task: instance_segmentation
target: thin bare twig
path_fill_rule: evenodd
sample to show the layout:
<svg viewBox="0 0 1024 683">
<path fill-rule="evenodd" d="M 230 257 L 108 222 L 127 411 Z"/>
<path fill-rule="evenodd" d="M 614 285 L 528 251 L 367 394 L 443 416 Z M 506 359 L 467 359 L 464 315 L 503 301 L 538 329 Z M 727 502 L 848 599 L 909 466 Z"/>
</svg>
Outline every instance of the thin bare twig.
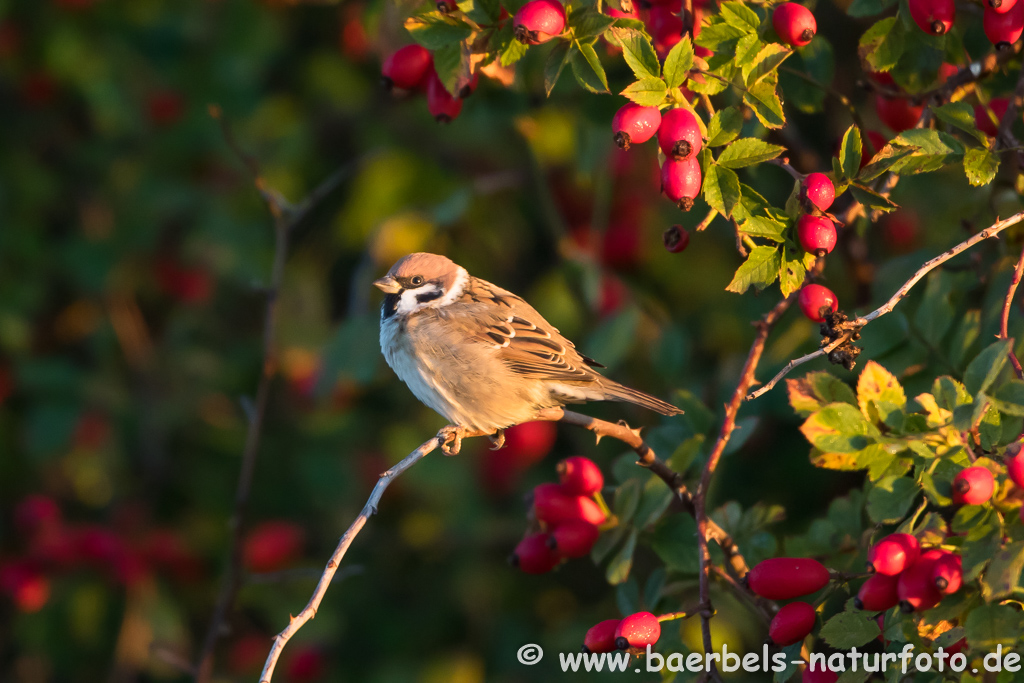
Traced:
<svg viewBox="0 0 1024 683">
<path fill-rule="evenodd" d="M 1024 272 L 1024 249 L 1022 249 L 1021 255 L 1018 260 L 1005 298 L 1001 316 L 1000 339 L 1009 339 L 1008 330 L 1009 315 L 1013 299 Z M 1018 378 L 1024 380 L 1024 370 L 1011 345 L 1008 355 L 1010 361 Z"/>
<path fill-rule="evenodd" d="M 711 223 L 718 214 L 717 210 L 711 209 L 702 221 L 695 227 L 695 231 L 700 232 L 706 229 Z"/>
<path fill-rule="evenodd" d="M 858 330 L 879 317 L 888 314 L 926 274 L 938 266 L 982 241 L 994 236 L 1024 219 L 1024 211 L 999 221 L 922 265 L 908 281 L 897 290 L 887 302 L 867 315 L 845 324 L 850 330 Z M 745 400 L 752 400 L 771 390 L 787 374 L 797 366 L 826 355 L 832 348 L 835 343 L 789 362 L 770 382 L 747 396 Z"/>
<path fill-rule="evenodd" d="M 786 171 L 797 181 L 801 182 L 806 178 L 806 174 L 801 173 L 794 168 L 790 163 L 790 159 L 787 157 L 779 157 L 767 161 L 767 163 L 778 166 Z"/>
<path fill-rule="evenodd" d="M 701 616 L 702 643 L 705 653 L 714 652 L 709 623 L 713 613 L 710 595 L 710 582 L 711 560 L 708 545 L 709 530 L 712 522 L 707 515 L 707 497 L 713 475 L 736 426 L 736 416 L 747 392 L 756 380 L 756 370 L 770 332 L 778 320 L 796 300 L 798 292 L 794 292 L 774 306 L 757 324 L 757 333 L 749 351 L 736 388 L 725 410 L 725 416 L 717 439 L 705 464 L 694 500 L 695 514 L 698 528 L 699 588 L 699 598 L 702 609 Z M 712 664 L 710 675 L 715 680 L 720 680 L 716 667 Z"/>
</svg>

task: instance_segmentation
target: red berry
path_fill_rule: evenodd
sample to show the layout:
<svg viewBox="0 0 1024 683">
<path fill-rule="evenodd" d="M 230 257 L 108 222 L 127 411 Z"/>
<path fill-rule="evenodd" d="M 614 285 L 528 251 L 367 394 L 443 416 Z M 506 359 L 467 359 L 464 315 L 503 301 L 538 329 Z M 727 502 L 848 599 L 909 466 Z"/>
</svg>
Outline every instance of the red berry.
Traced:
<svg viewBox="0 0 1024 683">
<path fill-rule="evenodd" d="M 660 58 L 664 59 L 674 46 L 681 40 L 683 25 L 677 9 L 664 5 L 656 5 L 650 9 L 647 25 L 653 41 L 654 46 Z"/>
<path fill-rule="evenodd" d="M 543 533 L 536 533 L 525 537 L 519 542 L 509 560 L 512 565 L 529 574 L 541 574 L 549 572 L 557 565 L 560 560 L 559 554 L 548 545 L 548 535 Z"/>
<path fill-rule="evenodd" d="M 773 618 L 769 627 L 769 637 L 774 644 L 780 647 L 784 647 L 798 642 L 804 639 L 814 627 L 816 620 L 816 611 L 809 603 L 797 601 L 787 604 L 780 609 Z"/>
<path fill-rule="evenodd" d="M 146 562 L 169 572 L 172 577 L 180 581 L 195 581 L 202 577 L 202 564 L 199 558 L 177 532 L 170 530 L 156 530 L 149 534 L 142 547 L 142 555 Z"/>
<path fill-rule="evenodd" d="M 802 676 L 802 683 L 837 683 L 839 675 L 824 668 L 817 668 L 812 672 L 809 665 L 804 670 Z"/>
<path fill-rule="evenodd" d="M 548 421 L 532 421 L 513 426 L 504 431 L 505 441 L 504 447 L 501 452 L 514 456 L 519 461 L 527 464 L 531 464 L 544 458 L 553 448 L 557 435 L 557 428 L 554 422 Z"/>
<path fill-rule="evenodd" d="M 808 284 L 801 289 L 798 295 L 798 304 L 805 315 L 814 322 L 824 322 L 823 310 L 827 308 L 834 313 L 838 308 L 838 299 L 830 289 L 818 284 Z"/>
<path fill-rule="evenodd" d="M 625 219 L 613 217 L 604 234 L 601 247 L 601 260 L 604 265 L 615 268 L 629 269 L 637 266 L 642 259 L 644 244 L 642 232 L 642 223 L 629 218 Z"/>
<path fill-rule="evenodd" d="M 959 505 L 982 505 L 990 499 L 994 490 L 994 477 L 988 469 L 979 466 L 975 466 L 964 469 L 953 478 L 953 503 Z"/>
<path fill-rule="evenodd" d="M 897 589 L 901 610 L 906 613 L 925 611 L 935 606 L 940 602 L 942 595 L 935 586 L 933 576 L 933 571 L 936 560 L 941 555 L 941 551 L 931 550 L 924 552 L 915 563 L 901 573 L 898 578 Z"/>
<path fill-rule="evenodd" d="M 521 7 L 515 15 L 513 22 L 515 36 L 521 43 L 535 45 L 545 43 L 563 32 L 566 20 L 564 6 L 556 0 L 532 0 Z"/>
<path fill-rule="evenodd" d="M 20 501 L 14 509 L 14 522 L 17 529 L 27 536 L 34 536 L 42 532 L 52 530 L 59 526 L 61 521 L 61 514 L 59 506 L 52 498 L 39 494 L 31 494 Z"/>
<path fill-rule="evenodd" d="M 691 158 L 684 161 L 676 161 L 672 159 L 666 159 L 661 168 L 661 188 L 663 193 L 683 210 L 688 211 L 692 208 L 694 199 L 700 192 L 702 178 L 700 164 L 696 158 Z"/>
<path fill-rule="evenodd" d="M 1010 479 L 1016 486 L 1024 488 L 1024 448 L 1015 455 L 1006 458 L 1005 463 L 1008 475 Z"/>
<path fill-rule="evenodd" d="M 823 216 L 816 216 L 804 213 L 797 222 L 797 235 L 803 250 L 822 256 L 831 252 L 837 242 L 837 233 L 834 223 L 829 219 Z"/>
<path fill-rule="evenodd" d="M 896 251 L 909 251 L 915 247 L 920 231 L 920 226 L 916 215 L 911 211 L 903 209 L 885 217 L 882 223 L 883 231 L 883 237 L 890 248 Z"/>
<path fill-rule="evenodd" d="M 268 646 L 273 640 L 268 636 L 251 633 L 239 637 L 233 640 L 227 654 L 228 670 L 237 676 L 241 676 L 260 672 L 267 656 Z"/>
<path fill-rule="evenodd" d="M 982 132 L 991 137 L 995 137 L 998 133 L 998 127 L 1007 109 L 1009 102 L 1009 98 L 993 98 L 989 103 L 988 108 L 981 104 L 975 105 L 975 123 L 977 128 Z M 992 115 L 994 115 L 995 120 L 993 121 Z"/>
<path fill-rule="evenodd" d="M 385 60 L 382 66 L 382 80 L 387 90 L 396 87 L 407 90 L 414 90 L 424 83 L 432 67 L 432 55 L 427 49 L 417 44 L 411 44 L 398 49 Z"/>
<path fill-rule="evenodd" d="M 822 211 L 827 211 L 832 204 L 835 198 L 835 188 L 829 177 L 825 173 L 810 173 L 804 180 L 803 185 L 803 191 L 806 198 L 816 207 Z"/>
<path fill-rule="evenodd" d="M 449 93 L 437 75 L 435 71 L 431 70 L 427 77 L 427 103 L 429 112 L 440 123 L 448 123 L 457 118 L 462 109 L 463 101 Z"/>
<path fill-rule="evenodd" d="M 792 558 L 782 557 L 764 560 L 754 567 L 747 576 L 748 585 L 755 594 L 771 600 L 787 600 L 816 592 L 829 583 L 829 572 L 821 563 L 809 558 Z"/>
<path fill-rule="evenodd" d="M 961 556 L 951 552 L 941 551 L 942 555 L 935 560 L 932 576 L 935 587 L 942 593 L 948 595 L 957 592 L 962 584 L 962 563 Z"/>
<path fill-rule="evenodd" d="M 640 20 L 640 15 L 636 3 L 631 5 L 631 11 L 627 12 L 614 8 L 607 4 L 605 8 L 605 12 L 609 17 Z"/>
<path fill-rule="evenodd" d="M 567 493 L 584 496 L 591 496 L 601 490 L 604 485 L 603 475 L 599 467 L 591 460 L 582 456 L 573 456 L 559 463 L 557 470 L 562 488 Z"/>
<path fill-rule="evenodd" d="M 932 35 L 944 35 L 950 30 L 955 18 L 955 5 L 953 0 L 909 0 L 908 5 L 911 16 L 921 30 Z"/>
<path fill-rule="evenodd" d="M 688 109 L 681 107 L 667 110 L 663 116 L 657 132 L 659 145 L 666 156 L 677 161 L 693 158 L 700 150 L 702 146 L 701 130 L 695 114 Z"/>
<path fill-rule="evenodd" d="M 586 652 L 597 653 L 611 652 L 616 649 L 615 642 L 615 633 L 621 621 L 618 619 L 610 619 L 600 622 L 592 627 L 586 632 L 583 646 Z"/>
<path fill-rule="evenodd" d="M 19 576 L 5 580 L 0 576 L 0 582 L 11 584 L 7 591 L 17 609 L 24 613 L 35 613 L 42 609 L 48 601 L 50 596 L 50 583 L 47 577 L 35 570 L 25 567 Z"/>
<path fill-rule="evenodd" d="M 288 661 L 286 669 L 286 680 L 290 683 L 310 683 L 323 680 L 326 671 L 326 661 L 324 655 L 320 649 L 312 646 L 301 646 L 294 653 Z"/>
<path fill-rule="evenodd" d="M 551 533 L 549 544 L 561 557 L 572 558 L 577 558 L 585 556 L 589 553 L 600 535 L 599 527 L 583 520 L 567 520 L 558 524 Z"/>
<path fill-rule="evenodd" d="M 284 568 L 301 556 L 305 535 L 303 529 L 294 523 L 285 521 L 269 521 L 260 524 L 250 531 L 244 542 L 243 554 L 247 570 L 254 572 L 273 572 Z"/>
<path fill-rule="evenodd" d="M 923 105 L 914 106 L 905 97 L 891 98 L 880 94 L 876 96 L 875 105 L 876 111 L 881 121 L 897 133 L 914 128 L 920 119 L 923 112 Z"/>
<path fill-rule="evenodd" d="M 468 82 L 467 82 L 461 86 L 457 94 L 460 99 L 464 99 L 470 96 L 477 88 L 479 81 L 479 72 L 474 72 Z"/>
<path fill-rule="evenodd" d="M 689 233 L 686 229 L 679 225 L 673 225 L 663 233 L 663 242 L 666 250 L 672 253 L 678 253 L 684 251 L 688 246 L 690 239 Z"/>
<path fill-rule="evenodd" d="M 772 15 L 772 21 L 775 31 L 783 42 L 795 47 L 801 47 L 810 43 L 816 33 L 816 21 L 810 10 L 803 6 L 792 2 L 787 2 L 777 6 Z"/>
<path fill-rule="evenodd" d="M 1024 32 L 1024 2 L 1017 1 L 1006 12 L 999 12 L 988 7 L 983 10 L 983 29 L 989 40 L 999 49 L 1007 48 L 1018 40 Z"/>
<path fill-rule="evenodd" d="M 987 0 L 986 5 L 993 11 L 999 13 L 1005 13 L 1010 11 L 1017 2 L 1017 0 Z"/>
<path fill-rule="evenodd" d="M 966 638 L 962 638 L 957 641 L 944 650 L 951 655 L 956 654 L 961 652 L 967 648 L 967 643 Z"/>
<path fill-rule="evenodd" d="M 857 608 L 874 612 L 887 610 L 897 605 L 899 601 L 897 590 L 898 576 L 890 576 L 876 572 L 861 587 L 857 595 L 856 602 Z"/>
<path fill-rule="evenodd" d="M 944 61 L 939 67 L 937 76 L 939 84 L 945 84 L 948 80 L 951 77 L 959 72 L 959 67 L 953 64 Z"/>
<path fill-rule="evenodd" d="M 656 616 L 649 612 L 638 612 L 630 615 L 621 620 L 614 633 L 616 649 L 623 650 L 631 647 L 643 649 L 648 645 L 654 645 L 659 639 L 661 632 L 660 622 Z"/>
<path fill-rule="evenodd" d="M 110 565 L 124 553 L 124 546 L 122 540 L 113 532 L 108 529 L 96 526 L 83 527 L 77 537 L 77 554 L 84 560 L 93 564 Z"/>
<path fill-rule="evenodd" d="M 621 310 L 623 306 L 629 297 L 629 293 L 628 289 L 619 278 L 612 274 L 604 273 L 601 276 L 599 298 L 597 309 L 602 318 L 609 316 Z"/>
<path fill-rule="evenodd" d="M 624 150 L 628 150 L 631 144 L 641 144 L 652 138 L 658 131 L 662 117 L 658 107 L 646 107 L 630 102 L 619 109 L 613 117 L 612 124 L 615 144 Z"/>
<path fill-rule="evenodd" d="M 890 576 L 895 576 L 916 562 L 920 553 L 920 547 L 917 538 L 912 535 L 904 533 L 896 533 L 885 537 L 878 542 L 868 551 L 867 561 L 869 571 Z"/>
<path fill-rule="evenodd" d="M 568 520 L 582 520 L 598 526 L 605 521 L 605 515 L 594 501 L 587 497 L 567 493 L 559 484 L 541 484 L 534 489 L 534 514 L 539 521 L 549 525 L 556 526 Z"/>
</svg>

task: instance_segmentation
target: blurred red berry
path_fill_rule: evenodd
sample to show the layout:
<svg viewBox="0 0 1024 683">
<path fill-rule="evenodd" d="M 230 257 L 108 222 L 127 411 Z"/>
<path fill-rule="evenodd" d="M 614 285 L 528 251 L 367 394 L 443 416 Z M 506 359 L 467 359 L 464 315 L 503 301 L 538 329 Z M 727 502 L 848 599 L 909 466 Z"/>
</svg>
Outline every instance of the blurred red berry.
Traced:
<svg viewBox="0 0 1024 683">
<path fill-rule="evenodd" d="M 183 116 L 185 109 L 185 103 L 181 94 L 172 90 L 160 90 L 149 95 L 146 102 L 146 110 L 149 121 L 153 124 L 160 127 L 166 127 L 178 122 Z"/>
<path fill-rule="evenodd" d="M 611 268 L 628 269 L 637 267 L 642 261 L 643 242 L 641 224 L 635 221 L 621 220 L 613 220 L 608 226 L 603 236 L 601 258 L 603 265 Z"/>
<path fill-rule="evenodd" d="M 589 629 L 585 634 L 583 647 L 586 652 L 595 653 L 612 652 L 617 649 L 615 643 L 615 633 L 621 619 L 609 619 L 598 623 Z"/>
<path fill-rule="evenodd" d="M 604 477 L 599 467 L 591 460 L 582 456 L 573 456 L 564 460 L 557 466 L 557 470 L 562 488 L 565 492 L 577 495 L 592 496 L 601 490 L 604 485 Z"/>
<path fill-rule="evenodd" d="M 589 522 L 581 520 L 567 520 L 558 524 L 551 533 L 549 540 L 549 545 L 559 556 L 567 558 L 578 558 L 583 557 L 590 553 L 600 534 L 598 527 Z"/>
<path fill-rule="evenodd" d="M 908 7 L 912 18 L 923 32 L 937 36 L 946 34 L 952 26 L 955 19 L 955 5 L 953 0 L 909 0 Z"/>
<path fill-rule="evenodd" d="M 214 286 L 213 278 L 206 270 L 196 267 L 187 267 L 168 258 L 162 258 L 156 262 L 155 271 L 157 282 L 164 293 L 186 304 L 200 304 L 206 302 L 211 297 Z"/>
<path fill-rule="evenodd" d="M 201 560 L 192 550 L 177 531 L 169 530 L 154 530 L 149 533 L 142 544 L 142 553 L 147 562 L 159 569 L 167 572 L 176 580 L 184 582 L 195 581 L 202 577 L 203 569 Z"/>
<path fill-rule="evenodd" d="M 35 71 L 26 75 L 21 81 L 19 89 L 21 99 L 24 104 L 32 108 L 42 108 L 52 103 L 57 93 L 57 84 L 53 77 L 42 71 Z"/>
<path fill-rule="evenodd" d="M 517 40 L 525 44 L 535 45 L 545 43 L 563 32 L 565 25 L 566 18 L 564 6 L 557 0 L 530 0 L 519 9 L 513 20 L 514 33 Z"/>
<path fill-rule="evenodd" d="M 903 209 L 886 216 L 882 219 L 882 236 L 888 246 L 893 250 L 899 252 L 909 251 L 916 246 L 920 232 L 919 222 L 915 213 L 907 209 Z"/>
<path fill-rule="evenodd" d="M 7 59 L 16 55 L 20 50 L 22 42 L 22 36 L 20 27 L 13 21 L 6 19 L 0 21 L 0 59 Z"/>
<path fill-rule="evenodd" d="M 897 605 L 899 601 L 897 590 L 898 576 L 890 576 L 876 572 L 861 587 L 857 595 L 855 604 L 857 608 L 870 611 L 882 611 L 887 610 Z"/>
<path fill-rule="evenodd" d="M 387 57 L 382 66 L 382 79 L 386 88 L 397 87 L 406 90 L 412 90 L 424 85 L 433 70 L 431 53 L 418 44 L 410 44 L 399 49 Z"/>
<path fill-rule="evenodd" d="M 322 680 L 326 672 L 326 659 L 323 653 L 319 648 L 307 645 L 298 647 L 288 661 L 285 670 L 285 679 L 290 683 L 311 683 Z"/>
<path fill-rule="evenodd" d="M 748 574 L 747 581 L 750 588 L 756 595 L 773 600 L 786 600 L 806 595 L 819 590 L 829 583 L 829 571 L 819 562 L 810 558 L 792 558 L 780 557 L 765 560 L 756 565 Z"/>
<path fill-rule="evenodd" d="M 924 109 L 924 105 L 914 105 L 905 97 L 888 97 L 878 94 L 875 100 L 876 113 L 881 121 L 892 130 L 898 133 L 914 128 L 920 119 Z"/>
<path fill-rule="evenodd" d="M 940 602 L 942 595 L 935 585 L 933 574 L 936 560 L 941 556 L 941 551 L 931 550 L 922 554 L 915 563 L 900 573 L 898 578 L 897 589 L 901 609 L 904 613 L 919 612 L 925 611 L 935 606 Z"/>
<path fill-rule="evenodd" d="M 690 240 L 690 235 L 688 231 L 680 225 L 674 225 L 663 232 L 663 243 L 667 251 L 671 253 L 680 253 L 686 249 Z"/>
<path fill-rule="evenodd" d="M 102 527 L 92 525 L 79 528 L 77 535 L 77 550 L 80 557 L 85 561 L 97 565 L 111 567 L 124 551 L 124 544 L 121 538 L 112 531 Z"/>
<path fill-rule="evenodd" d="M 839 677 L 838 673 L 832 672 L 824 668 L 817 668 L 812 672 L 809 664 L 804 670 L 802 674 L 802 683 L 836 683 Z"/>
<path fill-rule="evenodd" d="M 932 575 L 935 586 L 941 593 L 949 595 L 958 591 L 962 584 L 962 561 L 960 555 L 948 551 L 942 550 L 934 565 Z"/>
<path fill-rule="evenodd" d="M 353 61 L 362 61 L 369 55 L 371 43 L 366 31 L 363 19 L 364 5 L 360 2 L 354 2 L 343 5 L 340 15 L 339 40 L 339 48 L 343 55 Z"/>
<path fill-rule="evenodd" d="M 1024 448 L 1015 454 L 1005 458 L 1005 465 L 1007 470 L 1007 474 L 1011 481 L 1018 487 L 1024 488 Z"/>
<path fill-rule="evenodd" d="M 525 573 L 534 574 L 542 574 L 551 571 L 561 559 L 556 551 L 549 546 L 547 533 L 535 533 L 523 538 L 516 547 L 509 559 L 510 563 Z"/>
<path fill-rule="evenodd" d="M 108 441 L 111 429 L 108 418 L 101 412 L 94 410 L 87 410 L 78 418 L 72 438 L 72 443 L 77 448 L 92 451 L 97 450 Z"/>
<path fill-rule="evenodd" d="M 44 532 L 51 531 L 61 524 L 61 512 L 59 506 L 51 497 L 40 494 L 30 494 L 24 498 L 15 506 L 14 515 L 14 523 L 18 531 L 26 536 L 36 536 Z"/>
<path fill-rule="evenodd" d="M 603 273 L 601 277 L 600 284 L 599 298 L 597 306 L 599 315 L 603 318 L 614 314 L 620 311 L 629 297 L 628 289 L 622 281 L 614 275 L 609 273 Z"/>
<path fill-rule="evenodd" d="M 990 137 L 995 137 L 998 133 L 998 127 L 1006 111 L 1009 104 L 1009 98 L 999 97 L 991 99 L 987 107 L 981 104 L 975 105 L 975 124 L 978 129 Z M 996 118 L 993 122 L 992 114 Z"/>
<path fill-rule="evenodd" d="M 1006 12 L 1001 12 L 986 6 L 983 13 L 983 30 L 990 41 L 998 49 L 1005 49 L 1017 41 L 1024 32 L 1024 2 L 1017 0 Z"/>
<path fill-rule="evenodd" d="M 243 554 L 246 568 L 252 572 L 272 572 L 285 568 L 301 556 L 305 538 L 305 531 L 297 524 L 286 521 L 268 521 L 258 525 L 249 532 L 244 543 Z"/>
<path fill-rule="evenodd" d="M 541 522 L 555 526 L 565 521 L 578 519 L 583 520 L 595 525 L 600 525 L 605 521 L 606 515 L 593 500 L 587 497 L 569 494 L 559 484 L 541 484 L 534 489 L 534 512 L 537 519 Z"/>
<path fill-rule="evenodd" d="M 229 672 L 237 676 L 242 676 L 259 673 L 262 669 L 269 651 L 272 641 L 270 637 L 263 635 L 249 633 L 233 639 L 228 650 L 227 660 Z"/>
<path fill-rule="evenodd" d="M 427 75 L 427 98 L 428 110 L 438 123 L 449 123 L 460 115 L 463 104 L 462 100 L 449 93 L 433 69 Z"/>
</svg>

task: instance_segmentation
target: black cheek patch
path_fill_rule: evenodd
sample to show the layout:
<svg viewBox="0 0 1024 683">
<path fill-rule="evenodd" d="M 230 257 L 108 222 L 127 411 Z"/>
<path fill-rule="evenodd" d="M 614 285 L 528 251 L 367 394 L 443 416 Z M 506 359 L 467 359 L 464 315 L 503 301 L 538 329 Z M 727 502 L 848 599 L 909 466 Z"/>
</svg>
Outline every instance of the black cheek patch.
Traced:
<svg viewBox="0 0 1024 683">
<path fill-rule="evenodd" d="M 387 294 L 384 299 L 382 306 L 382 319 L 387 319 L 393 316 L 397 311 L 398 304 L 400 300 L 400 293 L 395 293 L 393 294 Z"/>
<path fill-rule="evenodd" d="M 440 298 L 444 294 L 443 290 L 434 290 L 434 291 L 421 294 L 417 295 L 416 299 L 418 303 L 424 303 Z"/>
</svg>

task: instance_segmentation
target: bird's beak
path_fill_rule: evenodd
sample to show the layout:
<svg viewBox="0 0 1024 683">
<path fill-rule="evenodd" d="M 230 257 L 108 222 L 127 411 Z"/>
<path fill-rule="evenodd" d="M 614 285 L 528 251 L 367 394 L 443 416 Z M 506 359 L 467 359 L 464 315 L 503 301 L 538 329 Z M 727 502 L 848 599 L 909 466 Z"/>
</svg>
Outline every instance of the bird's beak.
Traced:
<svg viewBox="0 0 1024 683">
<path fill-rule="evenodd" d="M 373 284 L 375 286 L 385 293 L 392 294 L 399 292 L 402 288 L 396 279 L 390 275 L 386 276 L 374 281 Z"/>
</svg>

